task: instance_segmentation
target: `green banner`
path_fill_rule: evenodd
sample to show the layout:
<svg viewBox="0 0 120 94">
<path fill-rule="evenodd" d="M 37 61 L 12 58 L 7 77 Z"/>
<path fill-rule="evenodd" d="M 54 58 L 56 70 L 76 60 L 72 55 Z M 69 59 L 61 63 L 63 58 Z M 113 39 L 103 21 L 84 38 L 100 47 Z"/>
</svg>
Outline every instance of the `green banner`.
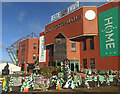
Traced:
<svg viewBox="0 0 120 94">
<path fill-rule="evenodd" d="M 119 53 L 118 49 L 120 46 L 120 40 L 118 38 L 120 37 L 119 35 L 118 28 L 119 24 L 118 26 L 119 20 L 119 7 L 118 6 L 111 9 L 106 11 L 99 14 L 98 13 L 99 28 L 99 33 L 100 49 L 100 57 L 103 57 L 116 56 L 120 55 L 120 51 Z"/>
</svg>

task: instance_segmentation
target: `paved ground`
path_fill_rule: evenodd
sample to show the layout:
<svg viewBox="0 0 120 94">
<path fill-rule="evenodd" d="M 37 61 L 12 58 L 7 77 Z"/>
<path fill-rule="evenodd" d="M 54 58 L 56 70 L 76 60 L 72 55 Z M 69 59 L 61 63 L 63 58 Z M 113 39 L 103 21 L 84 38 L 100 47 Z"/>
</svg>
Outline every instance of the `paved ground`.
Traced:
<svg viewBox="0 0 120 94">
<path fill-rule="evenodd" d="M 96 88 L 95 87 L 91 89 L 87 89 L 87 88 L 77 88 L 72 90 L 72 89 L 63 89 L 63 90 L 49 90 L 49 91 L 41 91 L 41 92 L 44 92 L 47 93 L 47 92 L 81 92 L 81 93 L 89 93 L 90 92 L 90 93 L 101 93 L 101 92 L 106 93 L 109 92 L 109 93 L 112 92 L 112 93 L 120 93 L 120 87 L 112 86 L 112 87 L 108 87 L 108 86 L 107 87 L 100 87 L 100 88 L 98 88 L 96 87 Z M 37 92 L 37 91 L 32 91 L 32 92 Z M 40 92 L 40 91 L 39 92 Z"/>
<path fill-rule="evenodd" d="M 54 89 L 46 91 L 34 90 L 36 91 L 30 91 L 26 94 L 42 94 L 40 93 L 45 94 L 120 94 L 120 87 L 115 87 L 117 86 L 107 87 L 109 86 L 105 87 L 95 88 L 95 87 L 91 89 L 83 88 L 77 88 L 73 90 L 71 89 L 56 90 Z M 8 94 L 20 94 L 22 93 L 14 92 L 10 92 L 12 93 L 8 93 Z M 3 94 L 7 94 L 7 93 L 2 93 Z"/>
</svg>

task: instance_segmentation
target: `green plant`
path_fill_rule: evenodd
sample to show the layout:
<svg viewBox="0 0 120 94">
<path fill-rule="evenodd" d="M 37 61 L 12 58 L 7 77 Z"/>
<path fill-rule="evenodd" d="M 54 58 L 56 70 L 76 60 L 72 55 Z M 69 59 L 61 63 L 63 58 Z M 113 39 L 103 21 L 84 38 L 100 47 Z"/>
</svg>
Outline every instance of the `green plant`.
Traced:
<svg viewBox="0 0 120 94">
<path fill-rule="evenodd" d="M 50 67 L 42 67 L 40 70 L 40 74 L 44 76 L 48 76 L 51 75 L 54 70 L 54 67 L 52 66 L 48 66 Z"/>
</svg>

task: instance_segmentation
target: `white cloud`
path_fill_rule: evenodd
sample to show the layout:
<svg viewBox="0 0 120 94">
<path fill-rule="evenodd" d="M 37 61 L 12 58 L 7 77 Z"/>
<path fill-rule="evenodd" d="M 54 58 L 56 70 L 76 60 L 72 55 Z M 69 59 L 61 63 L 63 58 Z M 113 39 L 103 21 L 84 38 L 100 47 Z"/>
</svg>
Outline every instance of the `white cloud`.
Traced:
<svg viewBox="0 0 120 94">
<path fill-rule="evenodd" d="M 21 11 L 18 17 L 18 19 L 21 23 L 23 21 L 24 17 L 26 14 L 23 10 L 22 13 Z"/>
</svg>

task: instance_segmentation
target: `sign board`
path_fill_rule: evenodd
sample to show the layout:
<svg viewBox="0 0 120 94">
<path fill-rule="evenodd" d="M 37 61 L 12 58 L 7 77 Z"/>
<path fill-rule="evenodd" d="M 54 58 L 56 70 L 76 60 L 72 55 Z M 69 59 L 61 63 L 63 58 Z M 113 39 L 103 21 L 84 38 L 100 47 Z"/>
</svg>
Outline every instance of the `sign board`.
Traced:
<svg viewBox="0 0 120 94">
<path fill-rule="evenodd" d="M 55 25 L 47 29 L 46 32 L 47 33 L 55 29 L 57 29 L 61 27 L 71 23 L 80 19 L 81 18 L 81 14 L 77 14 L 79 15 L 72 17 L 69 19 L 65 21 Z"/>
<path fill-rule="evenodd" d="M 45 36 L 41 36 L 39 42 L 39 62 L 46 62 L 46 53 L 45 40 Z"/>
<path fill-rule="evenodd" d="M 79 1 L 78 1 L 68 7 L 67 8 L 65 11 L 63 8 L 63 12 L 58 12 L 51 16 L 51 22 L 52 22 L 60 18 L 64 15 L 66 15 L 66 11 L 67 13 L 68 14 L 74 11 L 79 8 Z"/>
<path fill-rule="evenodd" d="M 120 51 L 119 53 L 118 48 L 120 48 L 120 40 L 117 38 L 120 37 L 119 34 L 118 26 L 120 25 L 118 25 L 119 19 L 119 7 L 117 7 L 119 6 L 115 7 L 111 9 L 106 11 L 99 14 L 98 13 L 99 28 L 99 32 L 100 48 L 100 57 L 105 57 L 116 56 L 120 55 Z"/>
</svg>

